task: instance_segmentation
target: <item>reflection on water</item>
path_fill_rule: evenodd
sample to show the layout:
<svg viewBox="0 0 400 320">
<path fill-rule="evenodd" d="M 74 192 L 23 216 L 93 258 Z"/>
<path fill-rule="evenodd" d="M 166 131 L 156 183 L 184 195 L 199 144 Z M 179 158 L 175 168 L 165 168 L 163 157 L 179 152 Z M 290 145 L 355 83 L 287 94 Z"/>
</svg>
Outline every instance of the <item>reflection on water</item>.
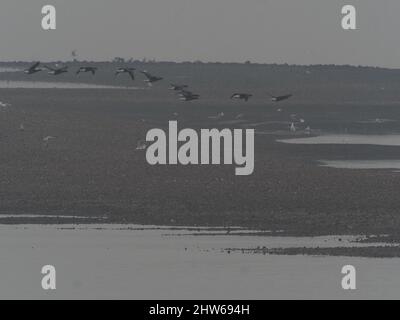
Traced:
<svg viewBox="0 0 400 320">
<path fill-rule="evenodd" d="M 0 80 L 0 88 L 24 88 L 45 89 L 49 89 L 53 88 L 60 89 L 140 89 L 136 87 L 126 87 L 118 86 L 102 85 L 79 83 L 57 82 L 28 81 L 12 81 Z"/>
<path fill-rule="evenodd" d="M 289 139 L 285 139 L 277 140 L 277 142 L 293 144 L 333 144 L 368 145 L 396 146 L 400 146 L 400 135 L 367 135 L 345 134 L 334 134 L 330 135 L 323 135 L 314 137 L 310 137 Z"/>
<path fill-rule="evenodd" d="M 277 142 L 292 144 L 314 145 L 333 144 L 366 145 L 395 146 L 400 146 L 400 135 L 396 134 L 390 135 L 367 135 L 345 134 L 331 134 L 329 135 L 325 135 L 310 137 L 283 139 L 277 140 Z M 371 160 L 361 159 L 359 160 L 319 160 L 319 166 L 341 169 L 361 169 L 368 170 L 377 169 L 400 170 L 400 160 L 395 160 L 391 159 L 387 160 Z"/>
<path fill-rule="evenodd" d="M 321 166 L 342 169 L 400 169 L 400 160 L 320 160 Z"/>
</svg>

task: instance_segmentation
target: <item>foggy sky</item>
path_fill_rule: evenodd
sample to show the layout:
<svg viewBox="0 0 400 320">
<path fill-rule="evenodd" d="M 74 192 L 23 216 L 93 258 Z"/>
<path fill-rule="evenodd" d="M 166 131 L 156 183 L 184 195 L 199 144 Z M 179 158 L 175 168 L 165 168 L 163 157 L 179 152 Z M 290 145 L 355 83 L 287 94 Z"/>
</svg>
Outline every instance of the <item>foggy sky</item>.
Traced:
<svg viewBox="0 0 400 320">
<path fill-rule="evenodd" d="M 116 56 L 139 59 L 143 58 L 173 61 L 200 60 L 204 61 L 243 62 L 247 60 L 264 63 L 314 64 L 344 64 L 400 67 L 400 42 L 398 36 L 400 29 L 400 1 L 394 0 L 192 0 L 0 0 L 0 60 L 56 60 L 70 59 L 72 50 L 77 49 L 79 59 L 108 60 Z M 358 27 L 357 31 L 344 31 L 341 27 L 341 7 L 347 4 L 355 5 L 357 9 Z M 54 4 L 57 10 L 57 31 L 45 31 L 41 29 L 41 7 L 47 4 Z"/>
</svg>

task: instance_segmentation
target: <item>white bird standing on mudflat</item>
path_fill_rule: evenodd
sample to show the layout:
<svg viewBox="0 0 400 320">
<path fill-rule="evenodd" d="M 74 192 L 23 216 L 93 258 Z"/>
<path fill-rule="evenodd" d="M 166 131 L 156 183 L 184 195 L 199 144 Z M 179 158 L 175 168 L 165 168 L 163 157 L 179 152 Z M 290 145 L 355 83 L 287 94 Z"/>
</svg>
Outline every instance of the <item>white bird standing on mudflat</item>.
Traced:
<svg viewBox="0 0 400 320">
<path fill-rule="evenodd" d="M 240 119 L 244 117 L 244 114 L 239 114 L 234 118 L 236 119 Z"/>
<path fill-rule="evenodd" d="M 115 73 L 115 76 L 119 76 L 117 75 L 124 73 L 128 73 L 132 80 L 135 80 L 134 71 L 137 69 L 133 68 L 125 68 L 121 67 L 117 69 Z"/>
<path fill-rule="evenodd" d="M 11 104 L 9 103 L 1 102 L 0 100 L 0 108 L 4 108 L 5 109 L 11 106 Z"/>
<path fill-rule="evenodd" d="M 224 112 L 222 112 L 220 113 L 215 116 L 210 116 L 207 118 L 217 120 L 225 116 Z"/>
<path fill-rule="evenodd" d="M 47 137 L 43 138 L 44 146 L 47 147 L 48 147 L 49 142 L 54 139 L 56 138 L 52 136 L 45 136 Z"/>
</svg>

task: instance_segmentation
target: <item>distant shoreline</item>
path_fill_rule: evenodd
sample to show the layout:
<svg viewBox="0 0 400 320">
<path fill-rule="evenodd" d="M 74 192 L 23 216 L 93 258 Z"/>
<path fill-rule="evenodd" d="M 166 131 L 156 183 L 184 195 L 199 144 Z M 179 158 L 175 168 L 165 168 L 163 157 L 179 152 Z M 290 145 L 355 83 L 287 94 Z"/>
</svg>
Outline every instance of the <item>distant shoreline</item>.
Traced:
<svg viewBox="0 0 400 320">
<path fill-rule="evenodd" d="M 233 62 L 203 61 L 171 61 L 131 60 L 133 61 L 127 60 L 119 62 L 110 60 L 99 61 L 83 60 L 50 60 L 41 62 L 45 64 L 54 64 L 58 63 L 78 65 L 79 64 L 90 64 L 99 65 L 103 64 L 120 65 L 131 64 L 154 65 L 215 65 L 238 66 L 270 67 L 295 68 L 312 68 L 335 69 L 362 69 L 383 70 L 400 71 L 400 68 L 392 68 L 377 66 L 342 64 L 301 64 L 279 63 L 269 63 L 247 62 Z M 20 61 L 0 61 L 0 66 L 9 65 L 22 65 L 31 64 L 38 60 L 22 60 Z"/>
</svg>

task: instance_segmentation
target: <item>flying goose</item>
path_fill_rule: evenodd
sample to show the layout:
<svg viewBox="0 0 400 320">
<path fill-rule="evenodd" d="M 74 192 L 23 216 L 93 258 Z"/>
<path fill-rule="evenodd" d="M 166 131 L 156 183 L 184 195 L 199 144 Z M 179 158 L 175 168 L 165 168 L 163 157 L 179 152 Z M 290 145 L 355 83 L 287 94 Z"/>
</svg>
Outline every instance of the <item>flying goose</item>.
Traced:
<svg viewBox="0 0 400 320">
<path fill-rule="evenodd" d="M 49 70 L 48 74 L 57 76 L 58 75 L 62 74 L 63 73 L 67 73 L 68 71 L 68 66 L 66 66 L 59 68 L 52 68 L 48 66 L 45 66 L 43 67 Z"/>
<path fill-rule="evenodd" d="M 171 84 L 170 88 L 168 89 L 175 91 L 182 91 L 188 88 L 188 85 L 183 85 Z"/>
<path fill-rule="evenodd" d="M 192 93 L 192 92 L 184 90 L 181 90 L 179 94 L 177 95 L 181 98 L 178 98 L 183 101 L 189 101 L 198 100 L 200 97 L 200 95 Z"/>
<path fill-rule="evenodd" d="M 27 69 L 24 70 L 24 73 L 27 74 L 33 74 L 39 72 L 43 70 L 42 68 L 38 68 L 40 64 L 40 62 L 37 62 L 35 63 Z"/>
<path fill-rule="evenodd" d="M 278 102 L 288 99 L 294 95 L 290 94 L 279 96 L 274 96 L 269 94 L 271 98 L 271 101 L 276 102 Z"/>
<path fill-rule="evenodd" d="M 154 82 L 156 82 L 164 79 L 161 77 L 154 76 L 149 73 L 146 71 L 141 71 L 141 73 L 145 75 L 147 79 L 146 79 L 143 81 L 147 83 L 151 86 Z"/>
<path fill-rule="evenodd" d="M 127 68 L 121 67 L 117 69 L 115 73 L 115 76 L 119 76 L 117 75 L 124 73 L 128 73 L 132 80 L 135 80 L 134 71 L 137 69 L 133 68 Z"/>
<path fill-rule="evenodd" d="M 77 75 L 81 73 L 85 73 L 90 72 L 93 74 L 91 75 L 95 75 L 96 72 L 98 68 L 96 67 L 91 67 L 83 66 L 85 67 L 80 67 L 77 71 L 76 73 Z"/>
<path fill-rule="evenodd" d="M 244 100 L 247 102 L 252 96 L 252 94 L 242 93 L 234 93 L 231 97 L 231 99 Z"/>
</svg>

